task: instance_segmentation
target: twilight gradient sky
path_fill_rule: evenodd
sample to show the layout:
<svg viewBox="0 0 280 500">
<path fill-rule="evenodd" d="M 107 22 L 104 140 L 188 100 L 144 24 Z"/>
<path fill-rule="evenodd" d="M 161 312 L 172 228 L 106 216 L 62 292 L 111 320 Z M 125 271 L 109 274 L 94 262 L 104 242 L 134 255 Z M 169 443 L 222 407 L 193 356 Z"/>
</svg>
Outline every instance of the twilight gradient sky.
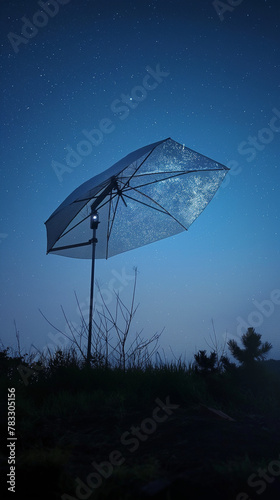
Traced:
<svg viewBox="0 0 280 500">
<path fill-rule="evenodd" d="M 248 326 L 253 326 L 274 347 L 269 356 L 280 360 L 280 253 L 279 211 L 280 89 L 280 44 L 279 25 L 280 5 L 278 0 L 245 0 L 237 2 L 214 2 L 206 0 L 103 1 L 69 0 L 46 2 L 15 0 L 1 3 L 1 44 L 2 94 L 0 252 L 1 258 L 0 337 L 5 345 L 16 345 L 14 319 L 20 333 L 22 346 L 28 351 L 32 343 L 41 348 L 61 341 L 39 313 L 39 308 L 53 324 L 64 330 L 66 325 L 59 305 L 64 307 L 70 321 L 80 324 L 74 296 L 75 289 L 85 312 L 89 297 L 90 261 L 75 260 L 46 254 L 46 237 L 44 223 L 61 202 L 81 183 L 99 173 L 130 152 L 146 144 L 169 137 L 232 168 L 218 193 L 187 233 L 105 260 L 97 260 L 96 275 L 108 304 L 113 305 L 112 288 L 118 289 L 124 301 L 130 297 L 134 265 L 138 267 L 137 301 L 141 303 L 133 325 L 147 337 L 165 327 L 160 343 L 168 358 L 171 347 L 177 357 L 181 354 L 190 360 L 196 350 L 207 348 L 213 320 L 219 342 L 240 336 Z M 157 69 L 163 75 L 149 81 L 152 87 L 140 103 L 133 98 L 144 77 Z M 93 128 L 99 140 L 88 156 L 77 156 L 81 142 Z M 102 133 L 103 119 L 111 120 L 110 133 Z M 44 5 L 48 13 L 38 14 Z"/>
</svg>

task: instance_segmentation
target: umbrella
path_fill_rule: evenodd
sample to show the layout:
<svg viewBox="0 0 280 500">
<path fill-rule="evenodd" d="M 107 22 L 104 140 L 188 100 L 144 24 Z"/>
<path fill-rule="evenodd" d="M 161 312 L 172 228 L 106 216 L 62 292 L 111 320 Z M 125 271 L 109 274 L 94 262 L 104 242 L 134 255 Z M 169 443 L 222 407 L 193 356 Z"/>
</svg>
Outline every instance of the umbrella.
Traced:
<svg viewBox="0 0 280 500">
<path fill-rule="evenodd" d="M 87 360 L 90 361 L 92 325 L 95 259 L 110 257 L 185 231 L 201 213 L 212 199 L 228 171 L 227 167 L 168 138 L 141 148 L 131 153 L 103 172 L 88 180 L 70 194 L 45 222 L 47 231 L 47 252 L 69 257 L 92 260 Z M 98 241 L 96 236 L 98 228 Z"/>
</svg>

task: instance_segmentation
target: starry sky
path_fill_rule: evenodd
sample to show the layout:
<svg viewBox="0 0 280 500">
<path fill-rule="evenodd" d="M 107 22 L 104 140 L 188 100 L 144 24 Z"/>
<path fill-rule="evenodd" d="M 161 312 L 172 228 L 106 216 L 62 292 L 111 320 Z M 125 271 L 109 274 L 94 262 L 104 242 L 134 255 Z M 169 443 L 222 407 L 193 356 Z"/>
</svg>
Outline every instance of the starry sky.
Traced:
<svg viewBox="0 0 280 500">
<path fill-rule="evenodd" d="M 78 295 L 82 310 L 86 313 L 88 309 L 90 276 L 90 260 L 77 260 L 46 254 L 46 233 L 44 223 L 61 202 L 79 185 L 107 168 L 130 152 L 145 145 L 169 137 L 225 165 L 231 169 L 215 197 L 187 232 L 96 263 L 96 278 L 109 307 L 114 307 L 113 290 L 117 290 L 124 301 L 129 301 L 133 282 L 133 267 L 138 269 L 137 301 L 139 305 L 132 332 L 142 330 L 145 338 L 163 329 L 160 345 L 167 358 L 183 356 L 188 362 L 198 349 L 207 349 L 214 327 L 219 345 L 232 338 L 238 340 L 250 325 L 274 346 L 269 356 L 280 360 L 280 293 L 279 230 L 280 46 L 279 23 L 280 5 L 278 0 L 208 1 L 157 0 L 115 1 L 64 0 L 54 1 L 13 0 L 1 3 L 1 198 L 0 229 L 1 281 L 0 311 L 2 343 L 16 347 L 14 320 L 20 335 L 22 348 L 28 351 L 33 343 L 42 350 L 46 345 L 60 347 L 63 342 L 42 316 L 39 310 L 57 327 L 67 332 L 62 305 L 70 322 L 80 325 L 74 292 Z M 82 154 L 81 143 L 91 131 L 96 141 L 88 155 Z M 144 96 L 139 89 L 150 73 L 150 87 Z M 96 306 L 100 308 L 100 296 L 96 294 Z"/>
</svg>

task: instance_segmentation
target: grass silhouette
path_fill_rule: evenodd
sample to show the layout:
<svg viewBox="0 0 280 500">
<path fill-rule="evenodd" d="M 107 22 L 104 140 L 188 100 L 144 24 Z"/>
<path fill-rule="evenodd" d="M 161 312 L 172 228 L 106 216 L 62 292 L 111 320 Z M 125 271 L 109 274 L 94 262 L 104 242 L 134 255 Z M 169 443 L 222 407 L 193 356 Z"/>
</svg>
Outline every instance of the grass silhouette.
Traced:
<svg viewBox="0 0 280 500">
<path fill-rule="evenodd" d="M 125 461 L 121 466 L 115 467 L 108 478 L 103 478 L 99 488 L 83 490 L 84 499 L 185 498 L 187 492 L 200 498 L 225 498 L 236 500 L 240 491 L 247 491 L 249 498 L 257 498 L 256 493 L 247 483 L 249 476 L 279 458 L 280 426 L 280 373 L 272 361 L 257 362 L 253 367 L 231 367 L 227 370 L 205 372 L 199 370 L 195 364 L 187 365 L 180 360 L 175 362 L 158 361 L 141 367 L 131 366 L 125 370 L 117 366 L 87 366 L 72 347 L 66 351 L 59 350 L 33 364 L 32 357 L 12 355 L 11 351 L 3 348 L 0 354 L 1 368 L 0 386 L 3 394 L 10 386 L 16 390 L 16 425 L 17 445 L 16 478 L 18 491 L 27 493 L 28 498 L 49 498 L 57 499 L 82 498 L 82 492 L 77 497 L 77 477 L 86 485 L 90 473 L 98 474 L 91 464 L 106 462 L 113 450 L 119 451 Z M 168 401 L 178 406 L 163 423 L 152 424 L 151 417 L 158 401 Z M 138 449 L 132 452 L 129 446 L 122 443 L 122 436 L 129 433 L 132 440 L 131 428 L 146 428 L 143 440 L 132 435 L 138 442 Z M 279 478 L 275 477 L 261 498 L 277 499 Z M 6 436 L 7 421 L 6 410 L 1 413 L 1 435 Z M 7 461 L 4 451 L 1 456 L 1 471 L 7 471 Z M 221 411 L 231 416 L 231 422 L 212 410 Z"/>
</svg>

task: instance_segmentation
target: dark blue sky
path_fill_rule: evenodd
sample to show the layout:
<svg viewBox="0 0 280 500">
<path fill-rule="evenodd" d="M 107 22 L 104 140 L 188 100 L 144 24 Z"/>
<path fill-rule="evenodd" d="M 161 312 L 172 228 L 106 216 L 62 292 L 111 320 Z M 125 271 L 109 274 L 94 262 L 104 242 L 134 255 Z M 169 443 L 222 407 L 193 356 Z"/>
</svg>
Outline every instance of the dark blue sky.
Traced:
<svg viewBox="0 0 280 500">
<path fill-rule="evenodd" d="M 140 304 L 134 325 L 147 336 L 165 327 L 160 343 L 168 356 L 170 344 L 175 354 L 191 359 L 195 350 L 205 348 L 214 321 L 218 341 L 222 343 L 227 332 L 229 338 L 236 338 L 250 325 L 274 345 L 271 356 L 280 359 L 279 323 L 280 315 L 279 208 L 280 67 L 279 2 L 266 0 L 219 3 L 221 11 L 218 17 L 218 3 L 206 0 L 190 1 L 167 1 L 105 2 L 84 1 L 36 2 L 32 0 L 1 2 L 1 43 L 2 95 L 0 252 L 1 256 L 1 338 L 4 343 L 15 345 L 14 318 L 20 332 L 22 344 L 28 350 L 32 342 L 41 348 L 54 342 L 49 326 L 39 313 L 39 308 L 57 326 L 64 329 L 65 323 L 60 308 L 62 304 L 72 323 L 79 323 L 73 291 L 76 290 L 85 311 L 89 295 L 90 261 L 74 260 L 46 254 L 46 238 L 44 222 L 71 191 L 130 152 L 146 144 L 169 137 L 230 167 L 231 171 L 217 195 L 187 233 L 96 263 L 96 275 L 108 301 L 111 305 L 112 287 L 118 288 L 124 300 L 130 296 L 133 265 L 139 269 L 137 298 Z M 83 154 L 81 143 L 93 129 L 97 143 L 88 154 Z M 158 76 L 149 78 L 150 89 L 136 102 L 145 78 L 155 72 Z M 111 126 L 104 131 L 105 118 Z"/>
</svg>

